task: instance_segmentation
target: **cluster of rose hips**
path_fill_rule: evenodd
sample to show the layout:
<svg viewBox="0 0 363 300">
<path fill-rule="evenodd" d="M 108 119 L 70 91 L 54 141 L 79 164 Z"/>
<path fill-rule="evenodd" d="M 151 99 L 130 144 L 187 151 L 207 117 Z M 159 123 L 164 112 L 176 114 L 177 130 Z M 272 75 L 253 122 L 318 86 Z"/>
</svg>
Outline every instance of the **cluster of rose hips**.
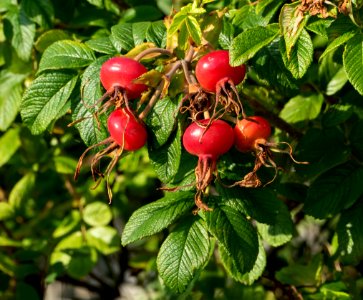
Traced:
<svg viewBox="0 0 363 300">
<path fill-rule="evenodd" d="M 244 65 L 233 67 L 229 65 L 229 52 L 225 50 L 216 50 L 203 55 L 196 63 L 195 72 L 188 71 L 195 55 L 189 55 L 189 60 L 178 61 L 171 69 L 175 72 L 179 67 L 183 69 L 188 88 L 180 106 L 181 113 L 188 113 L 191 122 L 185 130 L 182 139 L 183 145 L 186 151 L 198 157 L 198 162 L 195 169 L 196 187 L 195 203 L 198 209 L 211 210 L 203 201 L 203 196 L 215 176 L 219 157 L 229 151 L 233 145 L 241 152 L 253 152 L 256 157 L 255 165 L 252 171 L 234 184 L 243 187 L 258 187 L 262 184 L 257 175 L 257 171 L 263 166 L 278 168 L 272 158 L 271 150 L 278 150 L 277 145 L 267 141 L 271 134 L 271 126 L 267 120 L 259 116 L 245 116 L 236 86 L 242 82 L 245 76 L 246 69 Z M 112 109 L 107 123 L 110 136 L 105 140 L 88 148 L 80 157 L 75 176 L 77 178 L 85 155 L 89 150 L 104 145 L 108 145 L 93 156 L 91 163 L 91 169 L 94 180 L 98 180 L 106 176 L 109 196 L 111 201 L 112 194 L 108 182 L 109 175 L 124 151 L 134 151 L 145 145 L 147 141 L 147 129 L 142 120 L 146 115 L 145 110 L 138 115 L 130 108 L 129 101 L 139 98 L 148 88 L 145 84 L 140 83 L 140 76 L 146 73 L 147 69 L 137 60 L 120 56 L 109 59 L 102 65 L 100 73 L 100 81 L 107 92 L 99 99 L 101 104 L 96 114 L 105 113 Z M 103 156 L 110 156 L 111 160 L 104 173 L 97 168 Z M 155 92 L 148 106 L 150 108 L 160 94 Z M 169 77 L 174 74 L 169 70 Z"/>
</svg>

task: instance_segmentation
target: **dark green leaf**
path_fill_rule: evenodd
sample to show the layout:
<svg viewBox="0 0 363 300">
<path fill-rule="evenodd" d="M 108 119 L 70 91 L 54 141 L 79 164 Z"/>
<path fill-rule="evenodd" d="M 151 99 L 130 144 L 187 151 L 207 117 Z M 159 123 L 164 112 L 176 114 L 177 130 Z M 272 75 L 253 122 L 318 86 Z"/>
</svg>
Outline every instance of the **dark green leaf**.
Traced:
<svg viewBox="0 0 363 300">
<path fill-rule="evenodd" d="M 42 56 L 41 60 L 39 64 L 39 73 L 45 70 L 64 69 L 76 69 L 84 67 L 88 65 L 95 60 L 95 56 L 93 51 L 86 45 L 79 42 L 74 41 L 70 40 L 60 40 L 50 45 L 44 52 Z"/>
<path fill-rule="evenodd" d="M 213 211 L 201 213 L 207 224 L 209 232 L 215 236 L 219 243 L 223 246 L 237 270 L 239 272 L 243 274 L 251 271 L 256 261 L 258 253 L 258 238 L 256 229 L 251 224 L 244 215 L 237 210 L 229 206 L 221 206 L 219 207 L 215 207 Z"/>
<path fill-rule="evenodd" d="M 30 19 L 36 23 L 41 27 L 45 28 L 50 27 L 52 26 L 52 22 L 54 15 L 54 11 L 52 2 L 49 0 L 39 0 L 35 1 L 29 0 L 22 0 L 21 2 L 21 6 L 22 8 Z"/>
<path fill-rule="evenodd" d="M 289 69 L 292 74 L 295 78 L 301 78 L 304 76 L 313 60 L 313 44 L 310 36 L 304 28 L 300 34 L 298 38 L 290 52 L 290 54 L 288 54 L 285 47 L 285 43 L 281 42 L 280 44 L 281 48 L 281 52 L 284 63 L 287 69 Z"/>
<path fill-rule="evenodd" d="M 310 22 L 310 20 L 305 28 L 310 31 L 323 37 L 327 39 L 328 38 L 328 34 L 327 29 L 334 21 L 333 19 L 323 19 L 317 18 Z"/>
<path fill-rule="evenodd" d="M 349 135 L 350 144 L 351 144 L 353 152 L 359 159 L 363 159 L 363 129 L 362 131 L 363 125 L 363 120 L 360 120 L 356 123 L 355 123 Z M 1 146 L 1 142 L 0 144 Z"/>
<path fill-rule="evenodd" d="M 343 209 L 346 209 L 353 205 L 363 193 L 363 186 L 360 182 L 363 175 L 363 168 L 349 162 L 336 167 L 324 173 L 313 182 L 308 191 L 307 200 L 306 198 L 304 209 L 306 213 L 320 219 L 330 217 L 338 213 Z"/>
<path fill-rule="evenodd" d="M 153 43 L 158 47 L 165 47 L 166 41 L 166 28 L 163 21 L 155 21 L 157 22 L 152 22 L 146 33 L 146 38 L 148 42 L 152 42 Z"/>
<path fill-rule="evenodd" d="M 336 126 L 344 122 L 350 118 L 352 116 L 353 112 L 353 108 L 351 105 L 347 105 L 335 104 L 336 105 L 332 105 L 324 112 L 322 121 L 323 125 L 327 127 L 331 127 Z"/>
<path fill-rule="evenodd" d="M 349 41 L 350 39 L 356 35 L 356 32 L 354 31 L 349 31 L 347 32 L 346 32 L 334 39 L 326 48 L 319 58 L 319 61 L 321 61 L 325 56 L 333 51 L 334 51 L 342 45 L 343 45 Z"/>
<path fill-rule="evenodd" d="M 261 26 L 249 29 L 244 31 L 235 38 L 232 42 L 230 50 L 230 61 L 233 66 L 237 66 L 245 63 L 251 58 L 262 48 L 269 44 L 277 37 L 279 28 L 277 24 L 272 24 L 266 27 L 261 27 Z"/>
<path fill-rule="evenodd" d="M 23 10 L 19 10 L 13 6 L 13 9 L 9 10 L 6 15 L 6 19 L 8 19 L 12 26 L 12 31 L 11 44 L 20 59 L 26 61 L 30 59 L 31 54 L 36 31 L 35 25 L 28 17 Z"/>
<path fill-rule="evenodd" d="M 151 24 L 151 22 L 137 22 L 139 23 L 134 23 L 132 27 L 133 37 L 134 42 L 135 46 L 141 44 L 145 41 L 146 37 L 146 34 Z"/>
<path fill-rule="evenodd" d="M 59 117 L 59 112 L 63 109 L 76 85 L 78 78 L 74 73 L 65 71 L 53 71 L 48 73 L 44 73 L 35 79 L 29 89 L 25 93 L 21 105 L 21 114 L 24 122 L 30 129 L 33 134 L 39 134 L 45 131 L 54 120 Z"/>
<path fill-rule="evenodd" d="M 149 5 L 138 5 L 133 7 L 126 10 L 123 16 L 123 19 L 125 22 L 132 23 L 143 21 L 153 21 L 158 20 L 162 17 L 162 13 L 155 6 Z M 146 2 L 143 2 L 139 4 L 143 4 Z"/>
<path fill-rule="evenodd" d="M 119 24 L 112 27 L 111 30 L 111 40 L 118 51 L 125 50 L 125 51 L 129 51 L 135 47 L 135 44 L 133 38 L 133 28 L 132 24 L 126 23 L 122 23 L 124 24 Z"/>
<path fill-rule="evenodd" d="M 153 108 L 146 121 L 146 123 L 152 135 L 153 147 L 156 149 L 165 144 L 170 136 L 170 135 L 175 128 L 176 117 L 180 98 L 172 99 L 169 97 L 159 100 Z"/>
<path fill-rule="evenodd" d="M 337 226 L 338 244 L 338 253 L 345 264 L 357 264 L 362 261 L 363 257 L 363 238 L 362 234 L 363 222 L 362 218 L 363 214 L 363 201 L 360 201 L 355 205 L 348 210 L 344 211 L 341 216 Z"/>
<path fill-rule="evenodd" d="M 72 103 L 73 108 L 72 111 L 73 112 L 72 117 L 74 121 L 79 120 L 84 120 L 76 124 L 76 126 L 82 139 L 87 146 L 90 146 L 103 140 L 108 137 L 108 132 L 103 121 L 105 117 L 101 117 L 99 123 L 92 113 L 99 107 L 94 105 L 100 97 L 101 99 L 102 93 L 99 74 L 101 66 L 110 56 L 103 56 L 87 67 L 82 76 L 81 83 L 81 101 L 79 101 Z"/>
<path fill-rule="evenodd" d="M 100 37 L 102 38 L 93 39 L 89 40 L 85 43 L 88 47 L 97 52 L 107 54 L 114 55 L 118 54 L 118 51 L 116 50 L 109 37 Z"/>
<path fill-rule="evenodd" d="M 261 239 L 259 239 L 259 250 L 257 258 L 254 267 L 248 273 L 242 274 L 237 270 L 233 263 L 233 262 L 225 249 L 222 245 L 219 245 L 219 251 L 221 260 L 224 266 L 229 274 L 232 278 L 245 284 L 251 285 L 255 281 L 261 276 L 265 268 L 266 264 L 266 255 L 264 247 Z"/>
<path fill-rule="evenodd" d="M 171 181 L 178 171 L 180 163 L 182 147 L 181 144 L 181 130 L 180 125 L 176 133 L 172 134 L 169 139 L 168 142 L 161 147 L 157 149 L 153 149 L 149 148 L 149 156 L 152 164 L 158 177 L 165 183 L 167 183 Z"/>
<path fill-rule="evenodd" d="M 286 121 L 290 123 L 297 123 L 302 121 L 306 121 L 315 119 L 319 114 L 321 110 L 322 105 L 324 101 L 324 98 L 322 94 L 310 94 L 306 95 L 299 95 L 289 100 L 281 111 L 279 116 Z"/>
<path fill-rule="evenodd" d="M 37 291 L 36 290 L 33 286 L 20 281 L 20 282 L 17 283 L 17 286 L 15 294 L 15 299 L 21 299 L 36 300 L 40 300 L 40 298 Z"/>
<path fill-rule="evenodd" d="M 83 219 L 88 225 L 93 226 L 100 226 L 107 225 L 112 219 L 112 213 L 109 205 L 105 203 L 97 201 L 98 202 L 93 202 L 85 206 L 83 213 Z"/>
<path fill-rule="evenodd" d="M 167 238 L 163 243 L 160 249 L 157 259 L 157 264 L 159 273 L 165 285 L 172 290 L 178 293 L 183 293 L 195 278 L 196 274 L 202 269 L 209 259 L 210 249 L 210 243 L 208 233 L 203 222 L 197 217 L 194 216 L 184 221 L 171 232 Z"/>
<path fill-rule="evenodd" d="M 157 233 L 171 224 L 182 215 L 189 211 L 190 213 L 194 205 L 194 194 L 187 192 L 176 192 L 174 193 L 168 193 L 161 199 L 146 205 L 140 208 L 133 213 L 126 225 L 122 235 L 122 244 L 126 245 L 144 237 Z"/>
<path fill-rule="evenodd" d="M 363 34 L 358 34 L 350 39 L 347 43 L 343 56 L 343 64 L 349 80 L 355 89 L 363 96 Z"/>
<path fill-rule="evenodd" d="M 19 128 L 12 128 L 14 129 L 10 129 L 0 137 L 0 167 L 7 163 L 14 153 L 18 150 L 21 145 L 20 135 L 20 131 Z"/>
<path fill-rule="evenodd" d="M 245 30 L 259 26 L 266 26 L 269 22 L 269 18 L 265 18 L 261 15 L 256 14 L 256 11 L 254 6 L 250 5 L 247 5 L 243 6 L 239 9 L 233 14 L 232 23 L 235 26 L 243 30 Z"/>
</svg>

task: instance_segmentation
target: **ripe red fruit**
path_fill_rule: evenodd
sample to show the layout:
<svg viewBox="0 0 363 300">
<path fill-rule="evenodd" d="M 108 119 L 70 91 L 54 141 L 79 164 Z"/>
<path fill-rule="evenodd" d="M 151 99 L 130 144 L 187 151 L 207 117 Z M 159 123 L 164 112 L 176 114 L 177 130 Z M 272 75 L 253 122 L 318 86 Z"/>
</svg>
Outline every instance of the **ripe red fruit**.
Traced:
<svg viewBox="0 0 363 300">
<path fill-rule="evenodd" d="M 202 196 L 210 183 L 213 179 L 213 175 L 216 170 L 217 160 L 221 155 L 225 153 L 233 146 L 234 140 L 233 128 L 227 123 L 221 120 L 217 120 L 210 122 L 209 118 L 197 122 L 192 123 L 185 131 L 183 137 L 183 144 L 185 148 L 189 153 L 198 157 L 198 163 L 195 169 L 196 183 L 196 187 L 197 191 L 195 197 L 195 203 L 198 209 L 211 210 L 202 200 Z"/>
<path fill-rule="evenodd" d="M 196 73 L 196 77 L 203 89 L 209 92 L 216 92 L 216 87 L 218 82 L 225 79 L 230 80 L 235 84 L 233 85 L 238 85 L 244 79 L 246 71 L 245 65 L 233 67 L 229 64 L 229 50 L 217 50 L 209 53 L 205 55 L 197 62 L 195 71 Z"/>
<path fill-rule="evenodd" d="M 113 57 L 105 62 L 101 67 L 100 74 L 100 79 L 102 84 L 104 88 L 108 91 L 117 87 L 125 91 L 128 99 L 134 99 L 140 97 L 141 93 L 147 89 L 147 85 L 133 83 L 133 81 L 148 71 L 141 63 L 130 58 L 124 57 Z"/>
<path fill-rule="evenodd" d="M 107 123 L 109 132 L 111 137 L 118 145 L 122 147 L 126 150 L 133 151 L 138 149 L 145 145 L 147 138 L 147 132 L 145 127 L 131 112 L 126 109 L 115 109 L 110 115 Z"/>
<path fill-rule="evenodd" d="M 235 141 L 235 145 L 238 150 L 242 152 L 246 152 L 251 151 L 256 149 L 255 141 L 261 139 L 267 140 L 271 134 L 271 127 L 268 121 L 262 117 L 258 116 L 253 116 L 251 117 L 245 118 L 241 120 L 238 120 L 236 126 L 234 127 Z"/>
<path fill-rule="evenodd" d="M 221 120 L 214 120 L 206 130 L 196 122 L 188 126 L 184 133 L 183 138 L 183 144 L 186 150 L 191 154 L 200 157 L 208 157 L 214 160 L 218 159 L 218 157 L 225 153 L 232 147 L 234 140 L 234 136 L 232 127 L 227 123 Z M 209 122 L 209 119 L 205 119 L 198 122 L 206 126 Z"/>
</svg>

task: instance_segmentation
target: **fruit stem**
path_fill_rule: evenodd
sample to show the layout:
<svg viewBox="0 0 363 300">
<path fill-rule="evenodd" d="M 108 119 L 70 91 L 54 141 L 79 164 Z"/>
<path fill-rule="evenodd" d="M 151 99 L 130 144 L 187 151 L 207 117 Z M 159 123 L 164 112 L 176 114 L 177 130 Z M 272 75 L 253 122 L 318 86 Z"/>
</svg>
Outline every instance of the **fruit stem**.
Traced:
<svg viewBox="0 0 363 300">
<path fill-rule="evenodd" d="M 136 56 L 135 55 L 134 60 L 139 61 L 144 57 L 148 55 L 153 53 L 157 53 L 164 54 L 170 56 L 172 55 L 172 52 L 166 49 L 160 48 L 149 48 L 151 49 L 147 49 L 141 52 Z"/>
<path fill-rule="evenodd" d="M 142 120 L 143 119 L 145 119 L 151 110 L 152 108 L 158 100 L 163 90 L 164 85 L 166 80 L 170 80 L 170 79 L 176 72 L 180 67 L 181 66 L 181 62 L 180 60 L 176 62 L 172 65 L 172 66 L 168 73 L 165 74 L 165 79 L 162 80 L 159 84 L 154 93 L 150 99 L 148 103 L 144 109 L 139 115 L 138 118 Z"/>
</svg>

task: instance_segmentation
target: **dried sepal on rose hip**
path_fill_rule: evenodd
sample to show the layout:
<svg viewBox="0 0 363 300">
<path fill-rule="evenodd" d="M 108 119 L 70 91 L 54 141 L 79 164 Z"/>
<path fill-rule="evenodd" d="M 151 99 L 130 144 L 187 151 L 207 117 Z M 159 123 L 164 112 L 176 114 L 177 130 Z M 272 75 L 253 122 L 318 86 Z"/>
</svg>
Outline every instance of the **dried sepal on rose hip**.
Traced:
<svg viewBox="0 0 363 300">
<path fill-rule="evenodd" d="M 196 64 L 195 73 L 197 79 L 201 87 L 206 91 L 215 95 L 211 104 L 211 120 L 221 118 L 226 113 L 232 113 L 239 117 L 241 113 L 244 118 L 245 116 L 242 105 L 237 91 L 236 86 L 242 82 L 245 77 L 246 71 L 246 65 L 235 66 L 231 66 L 229 62 L 229 50 L 215 50 L 203 56 Z"/>
<path fill-rule="evenodd" d="M 267 167 L 271 167 L 275 169 L 275 176 L 266 185 L 274 181 L 280 168 L 274 161 L 273 156 L 273 152 L 286 153 L 290 156 L 294 163 L 301 164 L 307 164 L 307 162 L 300 162 L 295 160 L 292 154 L 292 148 L 290 144 L 286 142 L 273 143 L 268 140 L 271 135 L 271 127 L 269 122 L 264 118 L 260 116 L 251 116 L 237 121 L 234 128 L 235 144 L 236 149 L 242 152 L 254 152 L 256 156 L 255 164 L 253 170 L 246 175 L 245 175 L 243 179 L 233 184 L 232 186 L 251 187 L 258 187 L 263 185 L 257 175 L 257 171 L 263 166 Z M 281 149 L 281 146 L 287 146 L 287 149 Z"/>
<path fill-rule="evenodd" d="M 139 149 L 145 145 L 147 141 L 147 131 L 145 126 L 142 121 L 135 117 L 132 111 L 127 108 L 120 108 L 113 111 L 108 118 L 107 125 L 110 136 L 106 139 L 98 143 L 87 148 L 80 157 L 76 169 L 73 179 L 77 180 L 83 163 L 83 160 L 89 151 L 98 147 L 108 145 L 103 149 L 98 151 L 92 158 L 90 164 L 93 179 L 96 183 L 95 188 L 100 184 L 100 180 L 106 176 L 107 189 L 110 203 L 112 199 L 112 192 L 109 183 L 109 176 L 124 151 L 134 151 Z M 99 169 L 99 162 L 106 156 L 111 158 L 111 159 L 105 171 L 101 172 Z"/>
<path fill-rule="evenodd" d="M 210 183 L 211 183 L 217 170 L 217 162 L 218 158 L 229 150 L 233 146 L 234 138 L 233 128 L 229 124 L 222 120 L 215 120 L 210 123 L 210 119 L 205 119 L 192 123 L 186 128 L 182 139 L 184 147 L 188 153 L 198 157 L 198 162 L 195 169 L 196 187 L 195 203 L 198 211 L 200 209 L 207 211 L 212 210 L 203 201 L 202 197 Z"/>
</svg>

